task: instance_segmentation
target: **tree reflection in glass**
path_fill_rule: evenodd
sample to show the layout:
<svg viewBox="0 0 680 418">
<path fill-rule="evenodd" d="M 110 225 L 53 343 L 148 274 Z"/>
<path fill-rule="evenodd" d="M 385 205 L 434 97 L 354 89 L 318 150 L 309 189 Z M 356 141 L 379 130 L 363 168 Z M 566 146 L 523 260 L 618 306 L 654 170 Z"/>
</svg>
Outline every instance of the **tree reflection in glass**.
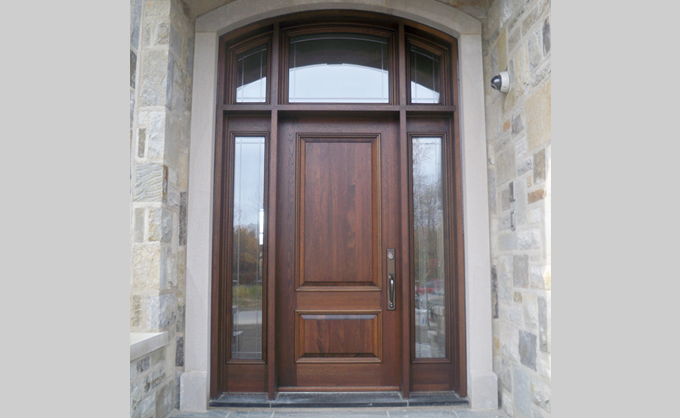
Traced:
<svg viewBox="0 0 680 418">
<path fill-rule="evenodd" d="M 442 167 L 442 143 L 439 137 L 412 137 L 413 177 L 413 214 L 415 305 L 416 345 L 416 358 L 446 358 L 445 272 Z"/>
<path fill-rule="evenodd" d="M 265 139 L 261 137 L 236 137 L 234 147 L 233 239 L 232 249 L 233 253 L 231 278 L 232 282 L 232 342 L 231 357 L 235 359 L 260 359 L 262 355 L 262 288 L 264 225 L 264 165 Z"/>
</svg>

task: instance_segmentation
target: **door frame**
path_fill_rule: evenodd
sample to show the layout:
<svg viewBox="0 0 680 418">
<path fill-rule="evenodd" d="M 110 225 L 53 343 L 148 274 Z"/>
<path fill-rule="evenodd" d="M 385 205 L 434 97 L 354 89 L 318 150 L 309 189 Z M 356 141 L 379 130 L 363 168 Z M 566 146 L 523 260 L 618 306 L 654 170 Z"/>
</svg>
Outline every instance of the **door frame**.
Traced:
<svg viewBox="0 0 680 418">
<path fill-rule="evenodd" d="M 465 337 L 468 396 L 472 409 L 493 409 L 497 404 L 496 376 L 492 370 L 490 278 L 488 206 L 486 176 L 486 147 L 484 125 L 483 75 L 481 53 L 481 23 L 457 10 L 432 0 L 419 0 L 408 5 L 396 4 L 387 7 L 382 0 L 333 2 L 333 9 L 367 9 L 406 18 L 437 29 L 457 38 L 459 47 L 459 82 L 462 184 L 465 266 L 465 306 L 466 328 Z M 210 327 L 212 218 L 216 92 L 218 39 L 221 34 L 264 18 L 292 12 L 330 7 L 322 1 L 299 1 L 294 10 L 282 2 L 237 0 L 197 19 L 194 58 L 194 80 L 191 133 L 187 252 L 187 300 L 185 344 L 185 371 L 181 378 L 181 410 L 206 410 L 209 395 L 210 367 Z"/>
</svg>

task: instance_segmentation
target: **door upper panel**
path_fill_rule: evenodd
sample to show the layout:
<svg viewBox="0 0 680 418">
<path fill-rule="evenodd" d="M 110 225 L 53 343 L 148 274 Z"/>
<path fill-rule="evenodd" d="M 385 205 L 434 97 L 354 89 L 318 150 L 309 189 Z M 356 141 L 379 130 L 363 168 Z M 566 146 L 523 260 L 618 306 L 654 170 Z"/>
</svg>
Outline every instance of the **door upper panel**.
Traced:
<svg viewBox="0 0 680 418">
<path fill-rule="evenodd" d="M 302 132 L 297 134 L 298 164 L 298 238 L 299 242 L 298 259 L 298 290 L 324 290 L 328 291 L 349 290 L 380 290 L 378 271 L 378 258 L 381 244 L 380 235 L 380 134 L 315 134 Z"/>
</svg>

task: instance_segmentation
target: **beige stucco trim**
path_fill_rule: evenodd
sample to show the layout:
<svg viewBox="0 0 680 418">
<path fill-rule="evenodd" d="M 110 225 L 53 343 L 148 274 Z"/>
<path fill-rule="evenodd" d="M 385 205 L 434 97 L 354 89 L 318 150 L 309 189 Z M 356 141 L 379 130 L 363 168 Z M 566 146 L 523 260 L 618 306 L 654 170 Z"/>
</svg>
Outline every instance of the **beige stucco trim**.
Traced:
<svg viewBox="0 0 680 418">
<path fill-rule="evenodd" d="M 481 28 L 479 21 L 453 8 L 432 0 L 324 0 L 237 0 L 198 18 L 196 24 L 188 197 L 188 211 L 185 356 L 185 373 L 181 376 L 180 409 L 184 411 L 205 411 L 209 400 L 210 360 L 210 320 L 213 172 L 215 129 L 215 95 L 217 75 L 217 48 L 219 36 L 232 30 L 266 18 L 294 12 L 327 9 L 348 9 L 378 12 L 405 18 L 430 26 L 459 39 L 460 107 L 464 225 L 468 391 L 471 410 L 498 409 L 496 376 L 492 370 L 492 330 L 488 198 Z"/>
</svg>

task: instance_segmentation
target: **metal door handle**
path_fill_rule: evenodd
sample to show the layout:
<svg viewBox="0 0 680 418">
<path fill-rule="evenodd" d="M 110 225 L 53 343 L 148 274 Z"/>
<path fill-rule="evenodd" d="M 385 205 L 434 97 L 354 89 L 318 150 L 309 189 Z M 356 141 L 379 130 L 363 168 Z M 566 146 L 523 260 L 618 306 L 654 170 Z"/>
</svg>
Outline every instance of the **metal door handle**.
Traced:
<svg viewBox="0 0 680 418">
<path fill-rule="evenodd" d="M 387 310 L 395 310 L 396 308 L 395 304 L 396 292 L 396 287 L 395 278 L 393 273 L 389 273 L 388 278 L 388 284 L 387 305 Z"/>
</svg>

